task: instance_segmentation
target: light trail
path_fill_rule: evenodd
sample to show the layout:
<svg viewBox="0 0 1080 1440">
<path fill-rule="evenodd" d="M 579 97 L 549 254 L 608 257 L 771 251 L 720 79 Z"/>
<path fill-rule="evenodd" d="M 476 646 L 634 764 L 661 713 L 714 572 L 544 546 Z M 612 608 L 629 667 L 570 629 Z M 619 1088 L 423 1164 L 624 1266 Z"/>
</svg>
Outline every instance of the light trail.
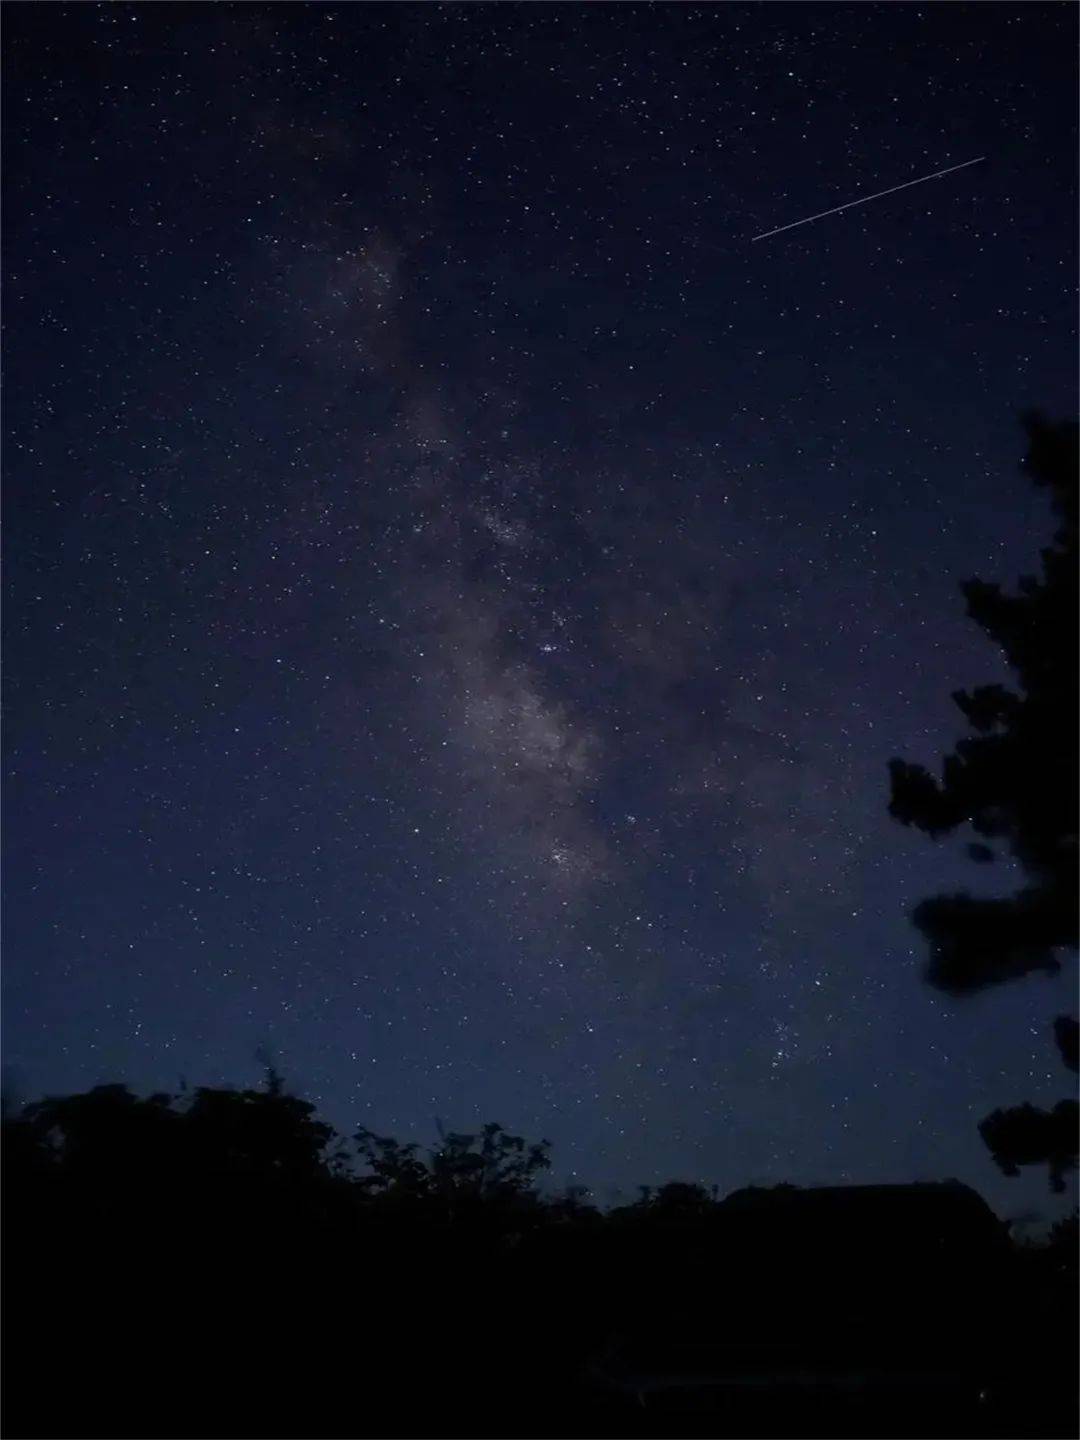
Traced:
<svg viewBox="0 0 1080 1440">
<path fill-rule="evenodd" d="M 825 217 L 898 191 L 954 172 L 985 160 L 985 156 L 965 162 L 890 188 L 866 197 L 860 198 L 806 218 L 752 237 L 752 242 L 769 237 Z"/>
</svg>

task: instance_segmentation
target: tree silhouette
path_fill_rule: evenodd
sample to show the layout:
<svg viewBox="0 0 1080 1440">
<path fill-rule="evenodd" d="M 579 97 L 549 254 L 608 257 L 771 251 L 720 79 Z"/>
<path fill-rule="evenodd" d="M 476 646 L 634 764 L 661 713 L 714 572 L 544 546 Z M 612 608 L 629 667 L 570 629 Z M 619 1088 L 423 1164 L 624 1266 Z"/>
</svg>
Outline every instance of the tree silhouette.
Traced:
<svg viewBox="0 0 1080 1440">
<path fill-rule="evenodd" d="M 440 1145 L 430 1153 L 426 1161 L 418 1156 L 419 1145 L 405 1144 L 362 1128 L 354 1135 L 359 1153 L 369 1170 L 358 1182 L 370 1194 L 390 1202 L 436 1204 L 452 1219 L 475 1207 L 519 1207 L 535 1199 L 535 1186 L 540 1174 L 550 1166 L 548 1141 L 528 1145 L 522 1137 L 509 1134 L 495 1122 L 484 1125 L 480 1136 L 442 1131 Z"/>
<path fill-rule="evenodd" d="M 1011 897 L 984 899 L 962 893 L 937 895 L 921 902 L 911 916 L 929 944 L 928 982 L 949 994 L 964 995 L 1037 971 L 1058 971 L 1061 949 L 1076 949 L 1080 925 L 1080 887 L 1077 880 L 1080 780 L 1078 679 L 1078 428 L 1075 422 L 1053 423 L 1035 412 L 1023 417 L 1030 445 L 1024 467 L 1036 485 L 1048 491 L 1059 525 L 1052 544 L 1042 550 L 1042 577 L 1023 576 L 1014 595 L 977 578 L 962 585 L 969 616 L 997 643 L 1014 675 L 1015 690 L 996 683 L 952 696 L 973 731 L 945 758 L 940 782 L 923 767 L 892 759 L 890 815 L 936 839 L 968 822 L 983 839 L 968 846 L 976 863 L 991 863 L 1003 848 L 1021 865 L 1026 884 Z M 1005 1173 L 1014 1175 L 1021 1164 L 1048 1163 L 1055 1188 L 1077 1154 L 1075 1113 L 1067 1105 L 1046 1113 L 1027 1106 L 996 1112 L 983 1123 L 982 1134 Z M 1054 1033 L 1065 1064 L 1076 1070 L 1076 1022 L 1061 1016 Z"/>
<path fill-rule="evenodd" d="M 1043 578 L 1023 577 L 1016 595 L 1005 594 L 999 585 L 973 579 L 962 586 L 970 615 L 1001 648 L 1016 677 L 1018 694 L 997 683 L 952 697 L 976 734 L 960 741 L 945 761 L 939 783 L 922 766 L 891 760 L 891 815 L 937 838 L 968 822 L 984 838 L 999 841 L 1022 866 L 1030 882 L 1016 896 L 1001 900 L 978 900 L 966 895 L 937 896 L 922 902 L 912 917 L 931 944 L 930 981 L 948 993 L 965 993 L 1039 969 L 1057 969 L 1056 949 L 1077 944 L 1078 917 L 1077 859 L 1078 811 L 1077 544 L 1077 426 L 1073 423 L 1054 425 L 1033 414 L 1025 418 L 1030 447 L 1025 466 L 1036 484 L 1049 490 L 1060 524 L 1053 545 L 1042 550 Z M 976 845 L 974 858 L 984 861 L 994 858 L 992 846 Z"/>
<path fill-rule="evenodd" d="M 1080 1120 L 1080 1105 L 1074 1100 L 1066 1100 L 1047 1111 L 1028 1104 L 994 1111 L 979 1126 L 980 1134 L 1003 1173 L 1015 1177 L 1021 1166 L 1044 1164 L 1049 1166 L 1051 1187 L 1058 1193 L 1065 1191 L 1065 1176 L 1077 1164 L 1077 1131 Z"/>
<path fill-rule="evenodd" d="M 394 1198 L 427 1196 L 430 1188 L 430 1173 L 423 1161 L 416 1158 L 417 1144 L 402 1144 L 392 1137 L 382 1137 L 365 1128 L 361 1128 L 354 1134 L 360 1158 L 367 1164 L 369 1173 L 360 1178 L 359 1184 L 366 1193 L 374 1195 L 389 1195 Z"/>
<path fill-rule="evenodd" d="M 193 1159 L 222 1174 L 267 1179 L 310 1180 L 323 1171 L 334 1133 L 330 1126 L 314 1119 L 314 1106 L 284 1092 L 280 1076 L 271 1070 L 265 1091 L 198 1088 L 183 1116 Z"/>
<path fill-rule="evenodd" d="M 480 1136 L 452 1133 L 445 1135 L 441 1147 L 433 1154 L 430 1167 L 434 1186 L 443 1192 L 472 1194 L 483 1197 L 508 1196 L 519 1197 L 531 1191 L 541 1172 L 550 1166 L 549 1156 L 550 1144 L 546 1141 L 527 1146 L 522 1137 L 510 1135 L 497 1122 L 484 1125 Z"/>
<path fill-rule="evenodd" d="M 1054 1030 L 1056 1042 L 1064 1064 L 1075 1073 L 1080 1069 L 1080 1022 L 1075 1018 L 1060 1016 L 1055 1022 Z"/>
</svg>

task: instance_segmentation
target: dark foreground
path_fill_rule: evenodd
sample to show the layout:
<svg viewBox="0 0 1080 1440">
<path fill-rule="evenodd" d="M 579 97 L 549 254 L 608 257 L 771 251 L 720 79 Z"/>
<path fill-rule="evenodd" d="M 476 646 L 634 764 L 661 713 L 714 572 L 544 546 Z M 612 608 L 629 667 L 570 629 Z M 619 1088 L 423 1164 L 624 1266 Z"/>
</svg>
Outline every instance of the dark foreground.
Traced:
<svg viewBox="0 0 1080 1440">
<path fill-rule="evenodd" d="M 698 1223 L 567 1224 L 510 1239 L 373 1225 L 351 1251 L 312 1235 L 298 1253 L 282 1233 L 239 1218 L 219 1236 L 194 1246 L 179 1227 L 118 1234 L 99 1221 L 8 1234 L 4 1436 L 20 1437 L 615 1436 L 1064 1436 L 1077 1434 L 1074 1294 L 1065 1276 L 1003 1245 L 981 1276 L 934 1258 L 904 1273 L 884 1249 L 841 1269 L 825 1254 L 741 1253 L 735 1239 Z"/>
<path fill-rule="evenodd" d="M 533 1185 L 545 1154 L 490 1126 L 481 1137 L 450 1136 L 423 1162 L 413 1148 L 360 1136 L 365 1172 L 333 1158 L 331 1133 L 273 1085 L 267 1092 L 198 1092 L 193 1102 L 137 1101 L 118 1087 L 44 1104 L 5 1128 L 3 1434 L 8 1440 L 178 1437 L 530 1437 L 534 1436 L 1053 1437 L 1077 1434 L 1076 1223 L 1037 1248 L 1017 1245 L 977 1195 L 959 1184 L 739 1191 L 721 1200 L 696 1186 L 674 1184 L 603 1216 L 574 1194 L 543 1198 Z"/>
</svg>

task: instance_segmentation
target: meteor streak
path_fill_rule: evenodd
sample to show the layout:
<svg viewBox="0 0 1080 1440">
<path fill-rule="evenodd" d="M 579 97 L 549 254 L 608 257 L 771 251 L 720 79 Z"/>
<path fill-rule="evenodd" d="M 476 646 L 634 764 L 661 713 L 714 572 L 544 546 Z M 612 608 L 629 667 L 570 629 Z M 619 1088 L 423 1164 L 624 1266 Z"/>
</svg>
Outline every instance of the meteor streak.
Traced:
<svg viewBox="0 0 1080 1440">
<path fill-rule="evenodd" d="M 898 185 L 866 197 L 862 197 L 825 211 L 752 237 L 752 242 L 760 240 L 852 207 L 895 192 L 956 171 L 985 160 L 986 156 L 977 158 Z"/>
</svg>

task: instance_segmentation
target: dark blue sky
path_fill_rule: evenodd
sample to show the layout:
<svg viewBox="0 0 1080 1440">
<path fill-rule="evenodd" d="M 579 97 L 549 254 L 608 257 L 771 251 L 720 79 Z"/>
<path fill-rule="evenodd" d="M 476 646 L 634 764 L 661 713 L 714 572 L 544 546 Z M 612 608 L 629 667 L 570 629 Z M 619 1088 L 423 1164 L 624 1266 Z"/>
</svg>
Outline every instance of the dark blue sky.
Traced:
<svg viewBox="0 0 1080 1440">
<path fill-rule="evenodd" d="M 963 728 L 949 692 L 998 675 L 995 653 L 965 617 L 957 583 L 972 574 L 1012 581 L 1050 536 L 1050 515 L 1022 474 L 1021 408 L 1075 412 L 1076 10 L 1068 5 L 7 5 L 5 14 L 6 674 L 5 1058 L 25 1095 L 121 1078 L 140 1088 L 254 1080 L 262 1046 L 332 1122 L 422 1138 L 489 1119 L 554 1143 L 554 1178 L 590 1181 L 602 1200 L 637 1183 L 964 1179 L 1005 1213 L 1049 1208 L 1044 1173 L 1009 1182 L 995 1172 L 975 1124 L 994 1105 L 1058 1100 L 1068 1088 L 1047 1027 L 1071 1001 L 1072 972 L 953 1002 L 927 988 L 909 907 L 943 887 L 1005 892 L 1017 876 L 969 863 L 963 835 L 936 845 L 888 819 L 888 758 L 935 763 Z M 983 154 L 983 163 L 754 244 L 754 234 Z"/>
</svg>

